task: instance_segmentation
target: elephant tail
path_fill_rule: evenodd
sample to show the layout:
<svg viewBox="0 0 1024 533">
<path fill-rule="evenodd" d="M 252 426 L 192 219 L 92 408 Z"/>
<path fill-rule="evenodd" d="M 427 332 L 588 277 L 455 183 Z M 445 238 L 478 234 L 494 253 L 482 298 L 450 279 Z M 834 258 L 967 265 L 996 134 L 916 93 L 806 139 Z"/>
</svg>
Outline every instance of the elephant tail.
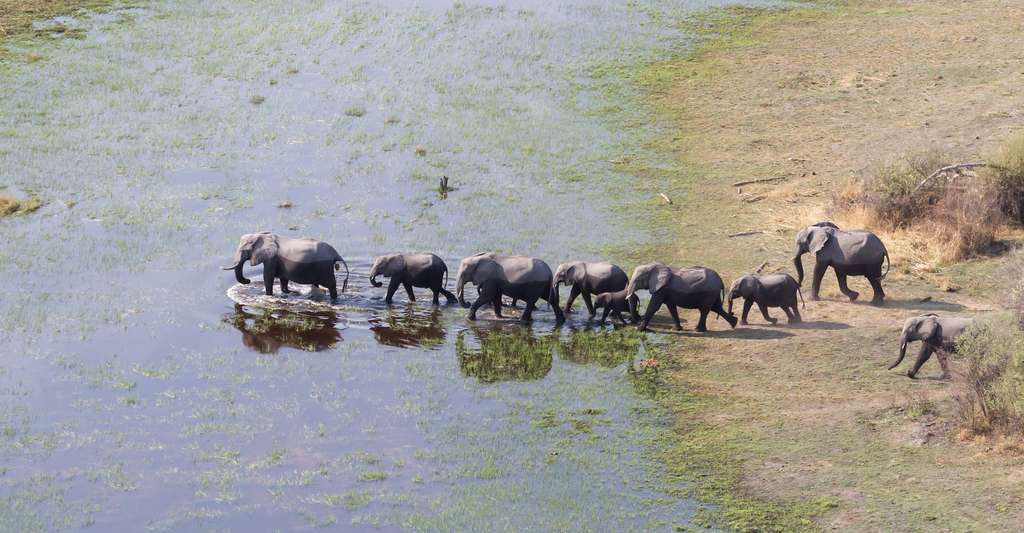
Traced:
<svg viewBox="0 0 1024 533">
<path fill-rule="evenodd" d="M 444 268 L 444 283 L 443 287 L 447 290 L 447 287 L 449 272 L 447 265 L 445 263 Z"/>
<path fill-rule="evenodd" d="M 803 296 L 802 295 L 802 291 L 800 287 L 798 285 L 797 290 L 802 306 L 805 311 L 806 309 L 806 303 Z"/>
<path fill-rule="evenodd" d="M 881 278 L 883 279 L 886 277 L 889 272 L 891 265 L 890 259 L 887 250 L 884 250 L 884 257 L 886 261 L 886 269 L 884 273 L 882 274 Z"/>
<path fill-rule="evenodd" d="M 345 268 L 346 274 L 341 291 L 341 292 L 345 292 L 347 285 L 350 273 L 349 268 L 347 264 L 343 258 L 339 254 L 336 259 L 343 264 Z M 335 262 L 334 267 L 335 271 L 341 270 L 337 262 Z"/>
</svg>

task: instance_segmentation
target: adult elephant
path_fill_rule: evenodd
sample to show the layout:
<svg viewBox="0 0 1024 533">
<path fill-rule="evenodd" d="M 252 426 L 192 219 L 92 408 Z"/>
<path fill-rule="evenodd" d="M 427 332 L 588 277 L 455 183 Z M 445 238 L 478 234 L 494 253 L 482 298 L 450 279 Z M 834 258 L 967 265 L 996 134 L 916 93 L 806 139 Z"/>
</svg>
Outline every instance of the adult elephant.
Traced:
<svg viewBox="0 0 1024 533">
<path fill-rule="evenodd" d="M 661 263 L 651 263 L 636 267 L 632 275 L 626 291 L 629 298 L 638 290 L 646 289 L 652 295 L 639 327 L 641 331 L 646 330 L 651 318 L 663 303 L 667 306 L 675 324 L 676 331 L 682 329 L 678 316 L 677 307 L 700 310 L 700 318 L 695 331 L 707 331 L 706 322 L 708 314 L 713 311 L 728 322 L 732 328 L 736 326 L 737 318 L 722 307 L 725 287 L 721 277 L 713 270 L 702 267 L 694 267 L 675 270 Z M 636 299 L 630 299 L 631 313 L 635 315 Z"/>
<path fill-rule="evenodd" d="M 532 257 L 522 256 L 509 256 L 492 253 L 479 253 L 461 260 L 457 277 L 456 294 L 459 304 L 470 308 L 468 318 L 475 321 L 477 309 L 489 303 L 493 304 L 496 316 L 501 317 L 501 296 L 506 295 L 523 301 L 527 304 L 520 319 L 525 322 L 532 320 L 532 313 L 539 299 L 545 300 L 551 305 L 558 323 L 564 322 L 564 316 L 558 304 L 558 293 L 552 284 L 553 276 L 550 267 L 543 261 Z M 466 302 L 464 296 L 464 286 L 468 283 L 472 283 L 478 287 L 479 295 L 472 305 Z"/>
<path fill-rule="evenodd" d="M 396 253 L 375 257 L 369 274 L 370 282 L 374 287 L 380 287 L 384 284 L 376 280 L 377 275 L 390 278 L 385 300 L 386 304 L 391 304 L 393 296 L 400 284 L 404 287 L 410 301 L 415 301 L 415 296 L 411 287 L 428 288 L 433 292 L 433 305 L 439 305 L 439 294 L 443 294 L 450 304 L 456 301 L 455 296 L 445 288 L 447 280 L 448 268 L 444 261 L 438 256 L 432 253 L 412 254 Z"/>
<path fill-rule="evenodd" d="M 916 317 L 908 318 L 904 323 L 902 331 L 899 358 L 887 369 L 892 370 L 901 363 L 905 356 L 909 342 L 921 341 L 922 345 L 917 359 L 912 369 L 906 375 L 913 379 L 923 364 L 935 353 L 938 359 L 943 372 L 942 377 L 948 380 L 950 373 L 947 356 L 955 350 L 955 340 L 973 323 L 973 319 L 961 317 L 940 317 L 934 314 L 927 314 Z"/>
<path fill-rule="evenodd" d="M 835 272 L 840 289 L 851 301 L 855 301 L 860 293 L 850 290 L 847 284 L 847 276 L 864 276 L 869 280 L 874 292 L 872 303 L 880 306 L 885 296 L 880 282 L 889 271 L 889 256 L 885 246 L 877 236 L 866 230 L 844 231 L 831 222 L 820 222 L 806 227 L 800 231 L 796 239 L 796 251 L 793 259 L 798 275 L 798 283 L 802 285 L 804 274 L 801 258 L 804 253 L 813 253 L 816 259 L 812 282 L 812 299 L 818 301 L 821 281 L 827 269 L 831 266 Z M 882 263 L 886 262 L 886 272 L 882 272 Z"/>
<path fill-rule="evenodd" d="M 626 288 L 629 280 L 623 269 L 609 262 L 587 262 L 577 261 L 560 264 L 554 273 L 553 290 L 557 292 L 560 284 L 571 285 L 571 290 L 564 309 L 565 313 L 570 313 L 573 302 L 577 296 L 581 296 L 592 319 L 595 315 L 596 311 L 590 295 L 620 291 Z"/>
<path fill-rule="evenodd" d="M 273 295 L 273 283 L 275 278 L 280 281 L 282 293 L 290 293 L 288 282 L 328 287 L 332 299 L 337 298 L 337 287 L 334 271 L 339 270 L 338 261 L 345 266 L 346 274 L 341 291 L 346 290 L 349 273 L 347 264 L 337 251 L 329 244 L 318 240 L 306 238 L 294 239 L 269 232 L 242 235 L 231 266 L 222 267 L 226 270 L 234 270 L 236 279 L 239 283 L 248 284 L 251 282 L 243 276 L 243 265 L 246 260 L 250 260 L 252 266 L 264 264 L 263 275 L 266 295 Z"/>
</svg>

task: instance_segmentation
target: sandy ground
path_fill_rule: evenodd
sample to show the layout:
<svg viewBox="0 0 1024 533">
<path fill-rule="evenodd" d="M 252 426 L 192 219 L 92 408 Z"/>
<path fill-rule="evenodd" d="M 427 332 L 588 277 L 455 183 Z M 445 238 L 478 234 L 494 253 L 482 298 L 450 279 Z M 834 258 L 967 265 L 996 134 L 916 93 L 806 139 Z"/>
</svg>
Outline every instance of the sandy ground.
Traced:
<svg viewBox="0 0 1024 533">
<path fill-rule="evenodd" d="M 764 17 L 692 58 L 673 65 L 680 74 L 658 101 L 676 113 L 683 140 L 678 157 L 704 169 L 702 199 L 676 217 L 682 229 L 716 213 L 724 226 L 715 233 L 716 244 L 737 251 L 721 256 L 721 270 L 735 275 L 765 259 L 788 270 L 794 229 L 827 216 L 831 195 L 864 170 L 902 154 L 938 149 L 958 160 L 982 158 L 1022 125 L 1024 112 L 1024 3 L 998 0 L 859 2 L 839 8 Z M 673 381 L 720 401 L 700 417 L 711 425 L 726 425 L 742 466 L 741 492 L 777 502 L 799 502 L 827 495 L 838 504 L 818 516 L 818 527 L 843 530 L 1014 530 L 1024 521 L 1023 459 L 994 443 L 959 439 L 955 416 L 956 383 L 940 382 L 938 363 L 929 361 L 917 382 L 904 377 L 910 361 L 890 373 L 885 369 L 897 356 L 899 327 L 905 317 L 925 312 L 982 315 L 995 307 L 1001 258 L 976 260 L 967 265 L 929 267 L 924 274 L 909 261 L 922 259 L 905 234 L 892 244 L 897 260 L 887 286 L 890 302 L 882 309 L 841 301 L 830 273 L 822 292 L 827 301 L 808 304 L 803 328 L 758 326 L 726 333 L 722 321 L 709 336 L 685 335 Z M 679 257 L 692 257 L 708 246 L 708 240 L 681 240 Z M 752 177 L 786 177 L 785 181 L 734 188 L 732 182 Z M 765 233 L 727 240 L 723 234 L 748 230 Z M 859 280 L 851 285 L 869 300 L 871 290 Z M 950 294 L 939 287 L 950 284 L 971 289 Z M 751 324 L 765 324 L 753 311 Z"/>
</svg>

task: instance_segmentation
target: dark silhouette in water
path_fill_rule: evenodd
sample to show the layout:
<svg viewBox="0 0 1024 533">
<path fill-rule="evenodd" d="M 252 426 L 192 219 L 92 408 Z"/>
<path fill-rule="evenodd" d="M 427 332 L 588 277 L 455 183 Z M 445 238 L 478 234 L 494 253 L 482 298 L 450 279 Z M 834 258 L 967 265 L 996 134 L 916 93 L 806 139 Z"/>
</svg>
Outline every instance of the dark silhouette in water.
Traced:
<svg viewBox="0 0 1024 533">
<path fill-rule="evenodd" d="M 243 305 L 235 304 L 235 311 L 224 316 L 223 321 L 237 328 L 242 334 L 242 344 L 259 353 L 275 353 L 283 346 L 308 351 L 322 351 L 332 347 L 342 340 L 340 333 L 335 327 L 337 316 L 330 312 L 311 314 L 300 314 L 277 310 L 262 310 L 258 312 L 248 312 Z"/>
<path fill-rule="evenodd" d="M 441 321 L 441 311 L 437 308 L 424 309 L 411 304 L 406 306 L 405 311 L 400 313 L 394 310 L 380 318 L 370 319 L 371 329 L 377 342 L 384 345 L 407 348 L 420 346 L 425 347 L 439 346 L 445 342 L 446 332 Z"/>
</svg>

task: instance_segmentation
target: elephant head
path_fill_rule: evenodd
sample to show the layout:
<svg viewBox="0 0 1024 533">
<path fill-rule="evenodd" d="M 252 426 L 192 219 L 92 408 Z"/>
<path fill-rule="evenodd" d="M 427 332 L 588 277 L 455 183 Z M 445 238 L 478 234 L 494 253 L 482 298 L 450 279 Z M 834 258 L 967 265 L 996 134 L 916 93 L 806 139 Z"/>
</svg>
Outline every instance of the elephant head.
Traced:
<svg viewBox="0 0 1024 533">
<path fill-rule="evenodd" d="M 890 370 L 898 366 L 904 359 L 909 342 L 916 341 L 921 341 L 936 344 L 941 344 L 941 335 L 942 333 L 937 314 L 927 314 L 921 316 L 909 318 L 905 322 L 902 331 L 899 357 L 889 368 Z"/>
<path fill-rule="evenodd" d="M 553 286 L 557 286 L 560 284 L 572 285 L 583 282 L 587 273 L 585 263 L 578 261 L 577 262 L 561 263 L 558 267 L 553 277 Z"/>
<path fill-rule="evenodd" d="M 758 292 L 760 291 L 761 285 L 760 281 L 754 276 L 750 275 L 746 275 L 734 281 L 728 293 L 728 303 L 727 312 L 732 315 L 733 303 L 734 299 L 741 297 L 745 299 L 749 299 L 756 298 Z"/>
<path fill-rule="evenodd" d="M 667 286 L 671 281 L 674 274 L 671 268 L 661 263 L 649 263 L 635 268 L 626 289 L 628 298 L 633 296 L 637 290 L 647 290 L 651 293 L 657 292 Z"/>
<path fill-rule="evenodd" d="M 456 296 L 460 304 L 464 307 L 470 307 L 469 303 L 465 301 L 464 294 L 464 286 L 467 282 L 479 286 L 489 280 L 495 279 L 501 276 L 501 267 L 494 259 L 494 254 L 490 253 L 478 253 L 478 254 L 465 258 L 461 261 L 458 272 L 456 286 Z"/>
<path fill-rule="evenodd" d="M 243 285 L 251 282 L 243 276 L 243 264 L 248 258 L 251 262 L 251 266 L 255 266 L 275 258 L 279 248 L 276 235 L 269 232 L 262 232 L 253 234 L 245 234 L 241 238 L 233 260 L 233 265 L 222 267 L 223 270 L 234 270 L 236 280 Z"/>
<path fill-rule="evenodd" d="M 379 256 L 375 258 L 369 274 L 369 281 L 375 287 L 380 287 L 384 284 L 376 279 L 377 276 L 382 275 L 389 278 L 396 276 L 400 276 L 405 267 L 405 257 L 401 254 L 389 254 L 387 255 Z"/>
<path fill-rule="evenodd" d="M 806 227 L 800 231 L 796 239 L 796 247 L 795 254 L 793 259 L 795 268 L 798 274 L 798 284 L 802 285 L 802 281 L 804 277 L 804 272 L 801 258 L 804 253 L 811 253 L 816 254 L 822 250 L 833 236 L 833 231 L 840 229 L 836 225 L 830 222 L 820 222 Z"/>
</svg>

